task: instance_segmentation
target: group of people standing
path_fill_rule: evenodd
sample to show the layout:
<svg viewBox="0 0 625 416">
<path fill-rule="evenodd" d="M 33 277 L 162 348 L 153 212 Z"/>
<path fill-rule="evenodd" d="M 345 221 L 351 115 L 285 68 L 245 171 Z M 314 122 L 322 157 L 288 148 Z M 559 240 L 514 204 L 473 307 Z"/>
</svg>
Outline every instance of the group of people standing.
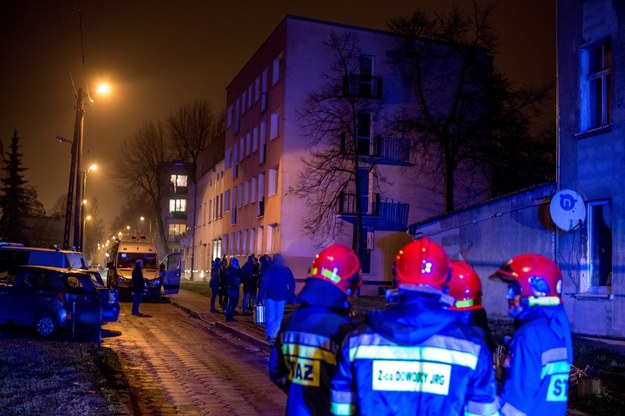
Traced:
<svg viewBox="0 0 625 416">
<path fill-rule="evenodd" d="M 397 288 L 396 304 L 383 310 L 368 312 L 363 322 L 357 323 L 351 317 L 349 299 L 362 283 L 358 258 L 350 248 L 335 243 L 320 252 L 313 260 L 306 283 L 298 297 L 302 305 L 286 318 L 276 339 L 270 361 L 270 379 L 288 393 L 287 414 L 292 415 L 522 415 L 565 415 L 568 401 L 568 378 L 573 356 L 569 324 L 561 302 L 562 274 L 557 265 L 549 258 L 536 254 L 525 254 L 511 258 L 489 278 L 508 283 L 507 299 L 509 315 L 514 318 L 516 330 L 501 366 L 503 377 L 497 380 L 493 357 L 494 344 L 481 301 L 482 291 L 480 278 L 466 262 L 452 261 L 440 246 L 426 237 L 405 245 L 396 255 L 394 266 Z"/>
<path fill-rule="evenodd" d="M 267 313 L 266 332 L 266 341 L 274 342 L 280 327 L 286 304 L 294 303 L 295 297 L 295 280 L 292 272 L 286 264 L 282 255 L 278 253 L 272 256 L 264 255 L 258 259 L 253 254 L 248 256 L 246 263 L 241 267 L 238 258 L 232 258 L 228 261 L 226 257 L 222 259 L 216 258 L 212 263 L 210 284 L 211 290 L 211 312 L 217 314 L 216 303 L 218 299 L 221 311 L 226 314 L 226 321 L 234 321 L 242 284 L 243 289 L 242 314 L 250 314 L 258 303 L 266 306 Z"/>
</svg>

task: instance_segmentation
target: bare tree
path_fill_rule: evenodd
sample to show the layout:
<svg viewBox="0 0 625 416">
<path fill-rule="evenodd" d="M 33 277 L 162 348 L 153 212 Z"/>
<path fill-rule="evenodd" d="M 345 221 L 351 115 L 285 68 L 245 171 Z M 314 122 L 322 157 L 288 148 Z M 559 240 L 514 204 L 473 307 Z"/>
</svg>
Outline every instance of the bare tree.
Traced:
<svg viewBox="0 0 625 416">
<path fill-rule="evenodd" d="M 168 184 L 162 183 L 161 167 L 171 159 L 168 149 L 164 129 L 161 123 L 146 122 L 131 138 L 124 141 L 119 152 L 120 156 L 116 159 L 112 177 L 125 194 L 144 199 L 146 207 L 150 208 L 151 214 L 156 220 L 159 236 L 164 245 L 165 252 L 169 251 L 164 224 L 161 214 L 161 202 L 162 192 Z"/>
<path fill-rule="evenodd" d="M 67 193 L 63 193 L 65 194 L 60 195 L 55 202 L 52 207 L 49 213 L 50 217 L 57 219 L 62 219 L 65 217 L 66 213 L 67 197 Z"/>
<path fill-rule="evenodd" d="M 224 139 L 225 129 L 224 114 L 215 115 L 209 103 L 204 100 L 197 100 L 189 104 L 183 105 L 171 113 L 167 121 L 169 143 L 178 159 L 187 164 L 190 181 L 193 187 L 193 198 L 194 204 L 191 222 L 192 235 L 191 250 L 191 280 L 193 280 L 194 254 L 195 248 L 195 233 L 197 210 L 197 197 L 198 161 L 201 154 L 209 147 L 219 148 Z"/>
<path fill-rule="evenodd" d="M 298 111 L 302 127 L 311 143 L 312 150 L 311 157 L 302 160 L 304 166 L 300 173 L 297 186 L 290 190 L 298 196 L 305 199 L 309 208 L 309 215 L 303 223 L 304 231 L 316 238 L 322 244 L 341 232 L 344 222 L 335 220 L 341 205 L 349 203 L 354 204 L 356 217 L 353 233 L 353 248 L 362 259 L 366 244 L 366 238 L 363 225 L 364 197 L 361 187 L 363 176 L 373 173 L 375 179 L 379 180 L 378 173 L 372 164 L 363 162 L 361 155 L 369 154 L 369 149 L 364 149 L 359 144 L 359 128 L 368 130 L 368 121 L 380 111 L 378 101 L 369 99 L 375 92 L 376 85 L 371 84 L 371 77 L 360 73 L 360 60 L 362 55 L 357 35 L 351 31 L 343 34 L 333 33 L 325 44 L 328 53 L 334 58 L 332 65 L 324 75 L 326 81 L 320 89 L 310 94 L 305 105 Z"/>
<path fill-rule="evenodd" d="M 391 30 L 399 35 L 400 40 L 389 60 L 409 76 L 416 105 L 403 110 L 396 118 L 395 129 L 412 139 L 412 151 L 425 160 L 436 161 L 432 175 L 443 178 L 445 213 L 455 208 L 456 176 L 461 165 L 466 168 L 463 172 L 475 173 L 479 171 L 494 176 L 501 163 L 502 149 L 511 143 L 525 140 L 530 133 L 527 127 L 539 112 L 539 106 L 548 95 L 551 85 L 537 88 L 523 87 L 514 91 L 506 77 L 493 71 L 491 57 L 496 52 L 497 40 L 493 22 L 495 2 L 480 6 L 475 2 L 468 12 L 454 6 L 449 13 L 430 15 L 419 9 L 411 16 L 391 19 L 388 23 Z"/>
</svg>

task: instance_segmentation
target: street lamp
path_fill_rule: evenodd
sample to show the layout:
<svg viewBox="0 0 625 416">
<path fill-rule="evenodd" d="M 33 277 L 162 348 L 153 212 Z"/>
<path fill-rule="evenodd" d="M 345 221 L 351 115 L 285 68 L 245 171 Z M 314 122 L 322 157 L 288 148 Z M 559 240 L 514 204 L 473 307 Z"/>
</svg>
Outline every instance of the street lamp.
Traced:
<svg viewBox="0 0 625 416">
<path fill-rule="evenodd" d="M 151 219 L 148 220 L 149 226 L 149 231 L 148 235 L 151 240 L 152 234 L 152 230 Z M 140 221 L 144 223 L 146 219 L 144 218 L 146 217 L 142 216 L 140 217 Z"/>
</svg>

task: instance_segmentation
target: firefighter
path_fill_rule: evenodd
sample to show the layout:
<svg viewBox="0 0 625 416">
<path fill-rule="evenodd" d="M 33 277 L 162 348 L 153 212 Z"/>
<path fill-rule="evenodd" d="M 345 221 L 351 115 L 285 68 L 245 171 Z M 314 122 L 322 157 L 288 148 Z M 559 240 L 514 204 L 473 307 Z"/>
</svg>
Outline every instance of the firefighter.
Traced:
<svg viewBox="0 0 625 416">
<path fill-rule="evenodd" d="M 479 277 L 472 267 L 464 261 L 450 261 L 451 273 L 451 278 L 448 284 L 449 290 L 448 294 L 453 300 L 453 305 L 448 308 L 461 314 L 462 321 L 471 326 L 482 334 L 491 353 L 495 352 L 496 345 L 489 327 L 486 312 L 482 305 L 482 285 Z"/>
<path fill-rule="evenodd" d="M 278 386 L 288 393 L 287 415 L 328 415 L 330 407 L 330 381 L 336 370 L 336 356 L 345 334 L 354 327 L 349 316 L 350 305 L 349 299 L 362 282 L 360 275 L 360 265 L 357 255 L 349 248 L 341 244 L 334 243 L 319 253 L 313 260 L 306 283 L 298 297 L 302 305 L 284 320 L 274 345 L 270 361 L 270 378 Z"/>
<path fill-rule="evenodd" d="M 458 415 L 463 414 L 488 415 L 497 413 L 496 385 L 492 365 L 492 357 L 481 335 L 461 321 L 458 313 L 448 310 L 442 301 L 449 277 L 449 260 L 443 249 L 426 237 L 404 246 L 396 256 L 396 265 L 398 289 L 398 304 L 390 308 L 370 313 L 365 323 L 346 336 L 339 355 L 338 370 L 332 382 L 331 414 L 336 415 Z"/>
<path fill-rule="evenodd" d="M 506 415 L 547 415 L 551 416 L 566 415 L 569 374 L 573 356 L 570 327 L 561 301 L 562 274 L 557 265 L 547 257 L 536 254 L 524 254 L 512 258 L 498 269 L 490 278 L 508 282 L 507 298 L 509 315 L 514 318 L 516 331 L 509 345 L 509 364 L 504 372 L 503 387 L 500 396 L 501 414 Z"/>
</svg>

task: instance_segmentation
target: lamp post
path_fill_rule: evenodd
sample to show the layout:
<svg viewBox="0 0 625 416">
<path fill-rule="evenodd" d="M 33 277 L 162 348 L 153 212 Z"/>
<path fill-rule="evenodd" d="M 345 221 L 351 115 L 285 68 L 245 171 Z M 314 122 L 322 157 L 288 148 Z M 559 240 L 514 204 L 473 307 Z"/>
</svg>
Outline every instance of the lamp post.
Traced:
<svg viewBox="0 0 625 416">
<path fill-rule="evenodd" d="M 81 243 L 81 247 L 82 249 L 83 245 L 86 241 L 86 231 L 85 233 L 86 225 L 87 221 L 91 221 L 93 217 L 90 215 L 85 216 L 87 217 L 83 217 L 82 226 L 83 228 L 81 237 L 82 239 Z M 83 205 L 84 207 L 84 202 L 87 202 L 85 201 L 87 200 L 83 201 Z M 85 252 L 85 254 L 89 254 L 87 253 Z"/>
<path fill-rule="evenodd" d="M 76 111 L 73 137 L 72 141 L 66 140 L 57 135 L 57 141 L 72 143 L 72 155 L 69 179 L 63 246 L 69 249 L 70 232 L 73 218 L 74 227 L 73 244 L 76 249 L 80 249 L 81 243 L 81 217 L 82 187 L 80 186 L 81 162 L 83 143 L 84 120 L 85 106 L 85 96 L 81 87 L 76 91 Z M 97 89 L 97 93 L 108 93 L 109 90 L 108 85 L 102 84 Z M 89 103 L 94 103 L 89 96 Z"/>
<path fill-rule="evenodd" d="M 88 173 L 97 169 L 97 165 L 93 163 L 90 167 L 82 172 L 82 179 L 81 192 L 83 197 L 86 193 L 86 189 L 87 179 Z M 83 251 L 84 247 L 83 245 L 84 241 L 83 237 L 85 221 L 83 220 L 80 224 L 78 232 L 78 237 L 79 245 L 77 245 L 77 251 Z M 85 204 L 87 203 L 87 199 L 82 199 L 80 207 L 80 218 L 85 218 L 84 215 Z"/>
</svg>

